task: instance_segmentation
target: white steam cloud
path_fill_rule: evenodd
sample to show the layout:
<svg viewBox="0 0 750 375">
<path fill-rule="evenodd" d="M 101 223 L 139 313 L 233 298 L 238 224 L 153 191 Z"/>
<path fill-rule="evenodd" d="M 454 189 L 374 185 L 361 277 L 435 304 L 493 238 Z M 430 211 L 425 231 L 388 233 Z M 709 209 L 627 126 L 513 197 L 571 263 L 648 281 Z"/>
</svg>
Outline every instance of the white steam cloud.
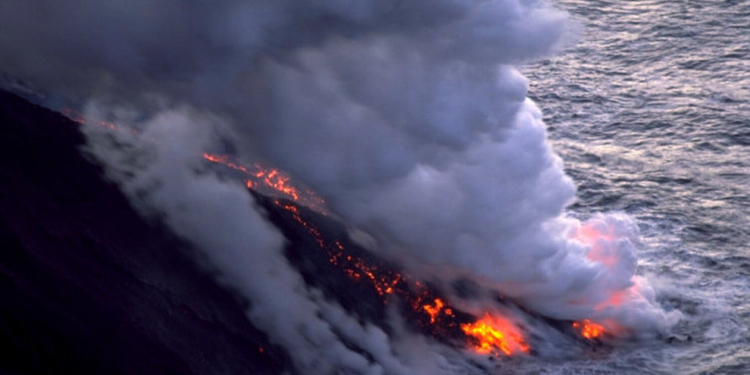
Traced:
<svg viewBox="0 0 750 375">
<path fill-rule="evenodd" d="M 567 17 L 536 0 L 283 0 L 219 1 L 135 0 L 126 3 L 84 0 L 70 2 L 9 0 L 0 3 L 0 70 L 49 92 L 95 98 L 148 111 L 161 108 L 151 100 L 157 96 L 161 103 L 185 105 L 223 119 L 246 157 L 266 160 L 316 190 L 345 222 L 374 236 L 381 251 L 412 266 L 416 271 L 465 276 L 548 316 L 563 319 L 593 318 L 641 333 L 663 327 L 669 318 L 655 303 L 653 290 L 636 275 L 638 230 L 633 220 L 622 214 L 599 215 L 584 223 L 565 216 L 564 209 L 574 200 L 575 188 L 549 145 L 539 110 L 526 96 L 527 82 L 512 65 L 553 52 L 565 41 Z M 269 229 L 244 192 L 206 177 L 192 175 L 174 166 L 200 154 L 196 148 L 168 136 L 156 161 L 170 167 L 148 169 L 130 188 L 147 191 L 151 204 L 166 214 L 167 223 L 204 250 L 229 282 L 252 300 L 271 303 L 256 278 L 272 271 L 295 304 L 309 304 L 323 315 L 292 317 L 320 336 L 308 341 L 317 344 L 332 342 L 324 317 L 338 315 L 335 308 L 320 307 L 278 253 L 280 238 Z M 282 342 L 289 337 L 272 312 L 289 307 L 269 305 L 266 313 L 256 302 L 252 318 L 267 323 Z M 241 261 L 248 242 L 256 242 L 264 262 Z M 352 351 L 348 351 L 344 367 L 373 366 Z M 384 359 L 383 343 L 372 342 L 370 356 Z M 206 212 L 200 222 L 185 209 Z M 236 221 L 238 227 L 212 227 Z M 165 128 L 166 135 L 180 130 Z"/>
</svg>

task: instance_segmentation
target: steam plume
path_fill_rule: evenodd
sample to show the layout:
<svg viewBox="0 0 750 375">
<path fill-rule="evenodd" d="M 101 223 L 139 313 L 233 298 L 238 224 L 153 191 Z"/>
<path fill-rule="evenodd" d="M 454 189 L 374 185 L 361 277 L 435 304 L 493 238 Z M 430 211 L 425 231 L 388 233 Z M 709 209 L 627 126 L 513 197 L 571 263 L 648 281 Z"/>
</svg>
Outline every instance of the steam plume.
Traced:
<svg viewBox="0 0 750 375">
<path fill-rule="evenodd" d="M 286 348 L 293 356 L 297 368 L 316 374 L 333 374 L 340 370 L 362 374 L 409 374 L 392 353 L 389 339 L 379 328 L 363 327 L 314 291 L 308 290 L 298 273 L 289 265 L 282 252 L 283 238 L 265 219 L 243 186 L 221 181 L 211 174 L 196 174 L 205 140 L 211 139 L 210 129 L 202 125 L 214 120 L 183 109 L 163 112 L 147 123 L 143 134 L 137 138 L 121 134 L 114 140 L 109 133 L 97 128 L 87 128 L 91 140 L 90 151 L 108 165 L 111 178 L 119 182 L 127 194 L 146 215 L 159 215 L 179 235 L 187 239 L 202 250 L 212 268 L 218 270 L 221 282 L 239 292 L 249 300 L 250 306 L 247 313 L 250 319 L 269 334 L 274 342 Z M 340 335 L 358 346 L 360 350 L 377 359 L 373 363 L 363 355 L 350 349 L 341 342 Z"/>
<path fill-rule="evenodd" d="M 566 16 L 534 0 L 482 0 L 226 1 L 133 1 L 126 3 L 78 0 L 74 2 L 9 0 L 0 4 L 0 20 L 5 26 L 0 38 L 0 69 L 48 92 L 91 97 L 146 112 L 181 104 L 223 119 L 245 157 L 269 161 L 316 190 L 348 224 L 370 233 L 378 242 L 378 249 L 424 273 L 469 278 L 484 287 L 512 297 L 548 316 L 564 319 L 597 318 L 639 332 L 663 326 L 668 317 L 656 306 L 651 288 L 636 276 L 637 227 L 632 219 L 622 214 L 599 215 L 584 223 L 566 216 L 564 210 L 574 199 L 576 189 L 549 145 L 539 110 L 526 96 L 527 82 L 512 65 L 555 51 L 565 39 Z M 267 302 L 253 280 L 245 280 L 236 266 L 250 266 L 234 259 L 241 256 L 233 228 L 206 228 L 181 216 L 184 202 L 194 202 L 202 211 L 237 215 L 267 244 L 259 247 L 270 259 L 263 265 L 283 270 L 283 287 L 298 304 L 317 304 L 274 251 L 280 240 L 239 192 L 202 177 L 180 175 L 177 169 L 163 168 L 145 174 L 163 173 L 158 188 L 139 182 L 129 188 L 149 191 L 157 209 L 165 211 L 169 224 L 208 252 L 226 249 L 211 262 L 249 298 Z M 158 155 L 163 162 L 189 159 L 187 145 L 168 140 L 171 145 Z M 322 334 L 328 338 L 324 322 L 313 315 L 299 318 L 307 324 L 320 324 Z M 352 352 L 347 366 L 371 366 Z M 216 192 L 209 201 L 200 194 L 202 188 Z M 265 319 L 263 313 L 250 313 L 256 319 Z M 35 20 L 44 13 L 44 24 Z"/>
</svg>

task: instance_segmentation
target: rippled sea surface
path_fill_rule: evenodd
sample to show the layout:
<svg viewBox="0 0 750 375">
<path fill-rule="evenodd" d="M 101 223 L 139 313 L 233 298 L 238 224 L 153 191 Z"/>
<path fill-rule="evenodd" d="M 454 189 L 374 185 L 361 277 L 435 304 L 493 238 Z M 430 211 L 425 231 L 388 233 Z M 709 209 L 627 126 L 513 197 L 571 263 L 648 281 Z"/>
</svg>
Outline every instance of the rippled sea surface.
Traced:
<svg viewBox="0 0 750 375">
<path fill-rule="evenodd" d="M 658 290 L 660 303 L 667 309 L 680 309 L 685 319 L 673 329 L 678 341 L 634 344 L 601 356 L 541 364 L 530 372 L 576 374 L 662 373 L 667 374 L 750 374 L 750 1 L 693 0 L 643 1 L 558 0 L 554 4 L 570 13 L 582 25 L 578 43 L 557 56 L 522 68 L 530 83 L 529 95 L 543 110 L 553 145 L 565 161 L 566 168 L 579 187 L 579 200 L 572 208 L 573 214 L 582 216 L 601 211 L 624 211 L 639 219 L 643 241 L 640 247 L 640 273 L 650 279 Z"/>
</svg>

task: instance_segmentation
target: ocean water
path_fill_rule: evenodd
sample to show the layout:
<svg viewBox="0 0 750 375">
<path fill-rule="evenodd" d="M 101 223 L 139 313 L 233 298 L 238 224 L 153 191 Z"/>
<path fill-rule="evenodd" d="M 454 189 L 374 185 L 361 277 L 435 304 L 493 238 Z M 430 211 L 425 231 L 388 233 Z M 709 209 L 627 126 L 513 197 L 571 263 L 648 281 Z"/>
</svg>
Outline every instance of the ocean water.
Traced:
<svg viewBox="0 0 750 375">
<path fill-rule="evenodd" d="M 530 83 L 529 96 L 538 103 L 544 114 L 552 144 L 565 161 L 567 172 L 579 187 L 577 203 L 570 208 L 570 214 L 584 219 L 594 212 L 623 211 L 639 219 L 643 242 L 639 245 L 640 273 L 657 288 L 659 301 L 666 310 L 680 310 L 684 319 L 671 330 L 672 339 L 621 343 L 617 346 L 582 349 L 580 355 L 558 358 L 531 357 L 503 362 L 496 371 L 500 374 L 750 374 L 750 130 L 750 0 L 669 0 L 654 1 L 548 0 L 569 12 L 581 26 L 579 42 L 553 57 L 522 67 Z"/>
<path fill-rule="evenodd" d="M 750 1 L 737 0 L 643 1 L 560 0 L 554 4 L 568 11 L 581 26 L 580 41 L 559 55 L 522 68 L 530 83 L 529 95 L 543 110 L 553 146 L 565 161 L 566 169 L 579 187 L 578 200 L 571 208 L 571 215 L 583 217 L 599 211 L 624 211 L 638 219 L 642 235 L 639 272 L 654 284 L 665 309 L 679 309 L 685 318 L 673 329 L 674 342 L 635 343 L 578 359 L 552 360 L 521 367 L 518 372 L 559 374 L 610 374 L 633 373 L 677 374 L 750 374 Z"/>
</svg>

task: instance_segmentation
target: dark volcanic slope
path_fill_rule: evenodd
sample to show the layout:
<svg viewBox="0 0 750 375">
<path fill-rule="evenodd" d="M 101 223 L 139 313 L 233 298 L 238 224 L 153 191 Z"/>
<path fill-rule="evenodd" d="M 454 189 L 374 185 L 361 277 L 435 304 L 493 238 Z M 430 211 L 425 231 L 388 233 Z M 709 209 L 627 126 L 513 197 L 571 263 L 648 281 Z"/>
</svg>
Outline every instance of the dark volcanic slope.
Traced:
<svg viewBox="0 0 750 375">
<path fill-rule="evenodd" d="M 0 92 L 0 294 L 0 373 L 187 373 L 276 374 L 282 372 L 283 355 L 269 346 L 265 337 L 248 322 L 235 298 L 217 285 L 186 256 L 185 245 L 168 233 L 141 220 L 115 185 L 103 179 L 101 168 L 87 161 L 77 149 L 85 141 L 74 123 L 57 114 L 5 92 Z"/>
</svg>

